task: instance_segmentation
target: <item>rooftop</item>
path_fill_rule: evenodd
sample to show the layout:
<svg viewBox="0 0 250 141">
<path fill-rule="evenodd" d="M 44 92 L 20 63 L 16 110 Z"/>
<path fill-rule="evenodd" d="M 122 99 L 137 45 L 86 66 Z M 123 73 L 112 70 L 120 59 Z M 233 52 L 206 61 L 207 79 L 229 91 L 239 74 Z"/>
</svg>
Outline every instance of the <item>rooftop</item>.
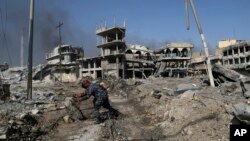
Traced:
<svg viewBox="0 0 250 141">
<path fill-rule="evenodd" d="M 120 32 L 125 33 L 126 28 L 124 27 L 115 26 L 110 28 L 104 27 L 98 28 L 96 31 L 96 35 L 103 36 L 108 33 L 111 34 L 115 34 L 116 32 Z"/>
</svg>

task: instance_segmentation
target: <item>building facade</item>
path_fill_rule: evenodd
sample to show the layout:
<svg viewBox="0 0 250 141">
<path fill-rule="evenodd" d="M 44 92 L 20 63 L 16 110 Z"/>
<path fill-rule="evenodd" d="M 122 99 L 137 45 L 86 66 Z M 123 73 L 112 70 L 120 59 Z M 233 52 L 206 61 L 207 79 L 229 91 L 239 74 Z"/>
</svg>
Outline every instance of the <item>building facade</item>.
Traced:
<svg viewBox="0 0 250 141">
<path fill-rule="evenodd" d="M 192 54 L 192 48 L 195 46 L 191 43 L 187 43 L 183 42 L 184 43 L 172 43 L 168 44 L 159 51 L 157 52 L 160 53 L 160 57 L 157 61 L 156 67 L 157 69 L 155 73 L 155 75 L 159 75 L 169 77 L 183 77 L 187 76 L 191 58 Z"/>
</svg>

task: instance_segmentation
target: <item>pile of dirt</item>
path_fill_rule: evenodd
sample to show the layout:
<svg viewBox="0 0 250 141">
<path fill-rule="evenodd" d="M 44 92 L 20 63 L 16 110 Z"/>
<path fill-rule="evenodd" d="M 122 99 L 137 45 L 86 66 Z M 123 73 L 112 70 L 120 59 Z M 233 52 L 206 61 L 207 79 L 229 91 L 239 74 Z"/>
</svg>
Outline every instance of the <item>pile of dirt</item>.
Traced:
<svg viewBox="0 0 250 141">
<path fill-rule="evenodd" d="M 223 79 L 225 82 L 214 88 L 202 85 L 201 81 L 197 79 L 187 78 L 178 79 L 172 78 L 157 78 L 151 77 L 147 79 L 139 80 L 128 79 L 128 80 L 117 79 L 114 77 L 108 77 L 104 79 L 92 80 L 93 83 L 97 83 L 104 87 L 108 92 L 111 105 L 120 112 L 120 116 L 115 119 L 110 119 L 106 109 L 101 109 L 101 115 L 104 120 L 101 124 L 95 124 L 95 113 L 93 109 L 93 98 L 80 102 L 73 102 L 71 98 L 73 93 L 77 93 L 85 91 L 80 84 L 47 85 L 43 83 L 35 84 L 33 90 L 34 94 L 32 100 L 26 100 L 25 84 L 13 84 L 11 87 L 11 97 L 10 101 L 0 102 L 0 123 L 2 128 L 0 128 L 0 138 L 10 139 L 27 140 L 71 140 L 75 141 L 84 140 L 172 140 L 209 140 L 229 140 L 229 126 L 235 117 L 241 122 L 249 118 L 249 114 L 245 114 L 245 118 L 239 118 L 246 110 L 250 103 L 245 95 L 249 92 L 248 82 L 248 78 L 233 82 L 230 80 Z M 237 103 L 243 103 L 238 106 Z M 25 119 L 19 117 L 26 117 Z"/>
</svg>

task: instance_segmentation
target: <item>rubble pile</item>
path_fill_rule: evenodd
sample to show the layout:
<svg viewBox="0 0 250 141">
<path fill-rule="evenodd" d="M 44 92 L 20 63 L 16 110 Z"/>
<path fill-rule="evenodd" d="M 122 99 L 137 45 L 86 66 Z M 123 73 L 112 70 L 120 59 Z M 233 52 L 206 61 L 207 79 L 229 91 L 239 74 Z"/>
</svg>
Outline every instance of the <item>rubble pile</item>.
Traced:
<svg viewBox="0 0 250 141">
<path fill-rule="evenodd" d="M 133 93 L 134 86 L 135 87 L 139 85 L 143 83 L 140 81 L 138 81 L 130 79 L 126 80 L 120 79 L 118 79 L 112 76 L 110 76 L 105 79 L 100 80 L 96 83 L 98 83 L 105 88 L 108 92 L 117 96 L 121 96 L 125 98 L 128 98 L 131 93 Z"/>
<path fill-rule="evenodd" d="M 10 68 L 2 72 L 2 77 L 0 78 L 4 81 L 9 81 L 7 82 L 11 84 L 16 83 L 20 83 L 20 81 L 22 81 L 26 80 L 27 74 L 27 68 L 25 67 L 13 67 L 15 68 Z"/>
<path fill-rule="evenodd" d="M 3 81 L 7 81 L 10 84 L 23 82 L 21 81 L 27 81 L 27 79 L 28 71 L 26 67 L 14 67 L 6 69 L 1 72 L 1 78 Z M 41 72 L 45 67 L 46 69 L 46 66 L 42 64 L 38 65 L 34 67 L 33 68 L 33 79 L 35 80 L 39 80 L 40 79 L 39 77 Z M 34 83 L 36 81 L 32 82 Z"/>
<path fill-rule="evenodd" d="M 96 124 L 92 98 L 86 101 L 78 102 L 72 100 L 72 94 L 81 93 L 85 91 L 81 86 L 81 81 L 74 84 L 61 84 L 49 85 L 42 82 L 34 83 L 32 100 L 26 100 L 26 86 L 23 80 L 19 81 L 16 79 L 7 79 L 12 83 L 10 97 L 5 101 L 0 101 L 0 140 L 75 140 L 127 140 L 200 140 L 201 137 L 205 140 L 229 140 L 229 131 L 228 126 L 231 124 L 250 124 L 250 104 L 249 99 L 250 83 L 250 79 L 235 72 L 217 66 L 214 70 L 217 87 L 213 88 L 206 85 L 200 79 L 196 79 L 189 77 L 178 79 L 174 78 L 150 77 L 146 79 L 135 80 L 131 79 L 123 80 L 110 76 L 104 79 L 99 79 L 95 80 L 88 78 L 91 82 L 99 84 L 108 91 L 111 105 L 120 112 L 120 116 L 112 120 L 105 109 L 101 109 L 101 117 L 105 120 L 100 124 Z"/>
<path fill-rule="evenodd" d="M 50 127 L 50 123 L 43 123 L 43 114 L 47 112 L 60 110 L 65 108 L 61 102 L 64 98 L 66 97 L 60 94 L 56 94 L 51 90 L 47 90 L 40 88 L 34 88 L 33 93 L 33 100 L 26 100 L 26 91 L 21 86 L 17 87 L 14 83 L 13 86 L 16 89 L 11 89 L 11 94 L 9 99 L 0 103 L 0 128 L 1 126 L 0 133 L 0 139 L 17 140 L 36 140 L 42 136 L 48 133 Z"/>
</svg>

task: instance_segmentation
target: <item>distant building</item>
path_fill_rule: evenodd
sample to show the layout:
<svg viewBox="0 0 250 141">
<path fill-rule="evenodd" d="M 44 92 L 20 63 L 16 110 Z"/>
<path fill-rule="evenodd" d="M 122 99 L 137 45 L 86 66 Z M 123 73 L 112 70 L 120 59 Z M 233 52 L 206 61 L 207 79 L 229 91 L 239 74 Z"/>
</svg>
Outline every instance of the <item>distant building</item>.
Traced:
<svg viewBox="0 0 250 141">
<path fill-rule="evenodd" d="M 134 45 L 128 44 L 127 47 L 125 54 L 126 62 L 126 78 L 146 78 L 151 75 L 153 75 L 155 66 L 154 61 L 156 61 L 156 56 L 155 58 L 154 52 L 145 46 L 139 45 Z"/>
<path fill-rule="evenodd" d="M 61 47 L 58 46 L 53 49 L 52 52 L 47 54 L 46 56 L 47 64 L 40 69 L 39 71 L 34 74 L 33 79 L 38 80 L 43 80 L 47 82 L 74 82 L 78 80 L 79 76 L 79 63 L 75 60 L 77 60 L 84 57 L 84 52 L 82 48 L 78 47 L 74 47 L 71 45 L 63 44 L 65 45 L 61 45 Z"/>
<path fill-rule="evenodd" d="M 126 45 L 125 41 L 125 37 L 126 29 L 123 25 L 123 27 L 115 25 L 115 26 L 110 28 L 104 27 L 98 28 L 96 31 L 96 35 L 98 35 L 99 39 L 97 46 L 100 50 L 100 56 L 86 58 L 78 59 L 80 66 L 80 75 L 84 77 L 85 76 L 90 76 L 94 78 L 104 78 L 107 76 L 114 76 L 118 78 L 144 78 L 152 74 L 154 70 L 154 64 L 151 57 L 154 51 L 151 51 L 147 48 L 143 46 L 137 45 Z"/>
<path fill-rule="evenodd" d="M 224 40 L 220 40 L 218 43 L 218 45 L 215 51 L 215 56 L 220 58 L 221 60 L 222 54 L 223 49 L 229 46 L 234 45 L 243 41 L 243 40 L 230 39 L 226 39 Z"/>
<path fill-rule="evenodd" d="M 61 45 L 61 47 L 58 46 L 54 48 L 52 52 L 47 54 L 46 57 L 47 63 L 51 65 L 58 65 L 60 62 L 60 55 L 61 57 L 61 64 L 75 64 L 77 59 L 83 58 L 84 56 L 84 52 L 82 48 L 78 47 L 74 47 L 71 45 L 63 44 L 65 45 Z"/>
<path fill-rule="evenodd" d="M 155 73 L 158 75 L 169 77 L 183 77 L 187 76 L 191 58 L 192 54 L 192 50 L 194 46 L 192 43 L 189 43 L 184 42 L 180 43 L 172 43 L 168 44 L 159 51 L 157 52 L 161 54 L 160 58 L 157 61 L 156 68 L 157 68 Z"/>
<path fill-rule="evenodd" d="M 236 43 L 223 48 L 222 53 L 222 64 L 226 67 L 230 69 L 233 69 L 239 72 L 243 73 L 247 75 L 249 75 L 250 65 L 250 42 L 241 40 Z M 244 73 L 245 72 L 247 73 Z"/>
</svg>

